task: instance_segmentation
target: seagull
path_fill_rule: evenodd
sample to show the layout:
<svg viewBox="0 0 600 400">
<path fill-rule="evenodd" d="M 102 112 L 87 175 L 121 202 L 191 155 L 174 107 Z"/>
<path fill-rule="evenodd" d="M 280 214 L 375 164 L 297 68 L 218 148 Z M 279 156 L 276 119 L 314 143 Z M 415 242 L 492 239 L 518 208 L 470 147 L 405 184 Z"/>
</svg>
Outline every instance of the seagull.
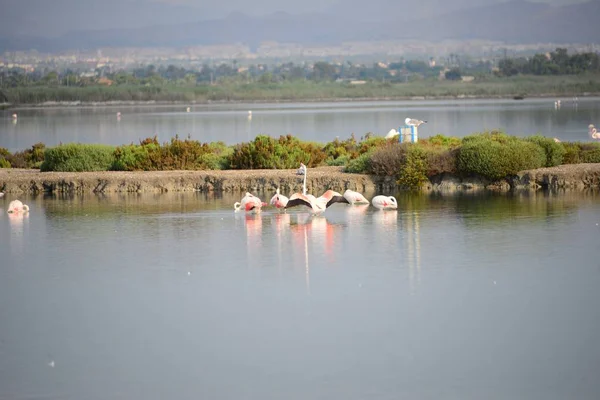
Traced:
<svg viewBox="0 0 600 400">
<path fill-rule="evenodd" d="M 397 203 L 396 199 L 392 196 L 388 196 L 379 195 L 375 197 L 371 200 L 371 204 L 376 208 L 382 210 L 393 209 L 397 209 Z"/>
<path fill-rule="evenodd" d="M 423 124 L 428 122 L 424 120 L 412 119 L 407 117 L 405 120 L 405 124 L 417 127 Z"/>
<path fill-rule="evenodd" d="M 593 124 L 590 124 L 588 128 L 589 130 L 589 134 L 592 139 L 596 139 L 600 140 L 600 131 L 599 133 Z"/>
</svg>

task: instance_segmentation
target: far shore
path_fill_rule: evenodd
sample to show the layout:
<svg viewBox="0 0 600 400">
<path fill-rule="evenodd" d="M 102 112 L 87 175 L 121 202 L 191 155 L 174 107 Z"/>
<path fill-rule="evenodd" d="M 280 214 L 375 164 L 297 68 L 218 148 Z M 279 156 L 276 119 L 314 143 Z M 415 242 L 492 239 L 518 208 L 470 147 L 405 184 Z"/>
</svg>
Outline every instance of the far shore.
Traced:
<svg viewBox="0 0 600 400">
<path fill-rule="evenodd" d="M 273 192 L 279 187 L 283 193 L 292 193 L 302 190 L 303 177 L 296 175 L 295 170 L 219 170 L 130 172 L 112 171 L 90 172 L 41 172 L 37 170 L 15 169 L 0 169 L 0 190 L 12 194 L 70 193 L 81 194 L 85 193 L 150 192 L 158 193 L 163 192 Z M 458 191 L 478 191 L 487 190 L 501 192 L 520 189 L 531 190 L 549 189 L 556 190 L 600 189 L 600 163 L 593 164 L 571 164 L 525 171 L 499 181 L 493 182 L 477 177 L 465 178 L 447 175 L 435 177 L 421 187 L 423 191 L 453 192 Z M 362 174 L 344 173 L 342 167 L 329 167 L 310 168 L 306 181 L 307 189 L 311 192 L 317 193 L 330 189 L 342 192 L 347 189 L 368 193 L 396 193 L 402 189 L 393 178 Z"/>
<path fill-rule="evenodd" d="M 591 97 L 600 97 L 600 93 L 592 92 L 588 92 L 581 94 L 558 94 L 550 93 L 530 95 L 520 98 L 519 94 L 505 95 L 469 95 L 447 96 L 414 96 L 347 98 L 284 99 L 256 100 L 219 100 L 197 101 L 160 101 L 156 100 L 144 101 L 128 101 L 120 100 L 100 102 L 70 101 L 53 101 L 38 103 L 24 103 L 20 104 L 0 103 L 0 109 L 13 110 L 19 110 L 43 108 L 72 108 L 128 106 L 167 106 L 184 105 L 191 106 L 196 105 L 200 106 L 226 104 L 274 104 L 281 103 L 285 104 L 296 103 L 311 103 L 374 102 L 401 101 L 444 100 L 511 100 L 520 101 L 525 99 L 564 98 L 568 98 L 576 96 L 580 98 Z"/>
</svg>

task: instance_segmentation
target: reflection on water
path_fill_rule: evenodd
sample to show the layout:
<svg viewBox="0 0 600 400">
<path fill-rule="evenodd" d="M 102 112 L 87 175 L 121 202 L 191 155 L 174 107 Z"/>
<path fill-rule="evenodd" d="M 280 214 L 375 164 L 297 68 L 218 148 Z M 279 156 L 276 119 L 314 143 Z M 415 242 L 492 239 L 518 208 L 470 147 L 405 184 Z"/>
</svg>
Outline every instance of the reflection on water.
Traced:
<svg viewBox="0 0 600 400">
<path fill-rule="evenodd" d="M 597 261 L 600 232 L 600 196 L 598 192 L 429 195 L 397 193 L 398 211 L 379 211 L 369 206 L 334 205 L 318 217 L 301 209 L 282 212 L 267 208 L 259 214 L 234 213 L 231 207 L 240 195 L 185 193 L 66 196 L 39 196 L 22 199 L 32 207 L 26 218 L 12 219 L 2 210 L 0 223 L 0 398 L 204 398 L 441 398 L 594 398 L 600 389 L 596 374 L 600 351 L 596 343 L 600 328 L 600 272 Z M 274 193 L 255 193 L 263 199 Z M 0 207 L 13 199 L 7 194 Z"/>
<path fill-rule="evenodd" d="M 564 98 L 561 109 L 554 109 L 554 99 L 528 99 L 517 101 L 503 99 L 491 100 L 444 100 L 318 103 L 195 105 L 193 112 L 181 112 L 181 106 L 153 106 L 119 107 L 123 119 L 115 117 L 116 107 L 23 109 L 19 111 L 19 123 L 11 119 L 9 110 L 0 111 L 0 147 L 5 147 L 12 151 L 22 150 L 38 142 L 53 146 L 63 142 L 101 143 L 117 145 L 136 143 L 143 138 L 157 136 L 162 143 L 177 135 L 181 137 L 187 136 L 203 142 L 222 141 L 228 144 L 236 144 L 253 139 L 258 133 L 274 136 L 292 134 L 304 140 L 327 142 L 339 137 L 348 138 L 353 133 L 359 138 L 369 132 L 383 136 L 392 128 L 398 129 L 407 115 L 429 121 L 419 129 L 419 136 L 426 137 L 441 134 L 460 137 L 485 130 L 499 129 L 518 136 L 540 134 L 566 141 L 588 141 L 587 126 L 600 118 L 600 98 L 581 98 L 576 106 Z M 248 108 L 253 108 L 252 118 L 248 118 Z"/>
</svg>

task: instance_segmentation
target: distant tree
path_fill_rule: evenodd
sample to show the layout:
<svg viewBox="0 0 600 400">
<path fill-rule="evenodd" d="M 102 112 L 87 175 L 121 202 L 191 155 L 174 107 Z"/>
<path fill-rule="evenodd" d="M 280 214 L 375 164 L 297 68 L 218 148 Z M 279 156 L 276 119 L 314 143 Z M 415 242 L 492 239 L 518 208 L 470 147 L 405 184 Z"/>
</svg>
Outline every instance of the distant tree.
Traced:
<svg viewBox="0 0 600 400">
<path fill-rule="evenodd" d="M 462 75 L 460 69 L 458 68 L 453 68 L 446 72 L 445 73 L 445 78 L 448 80 L 460 80 L 462 79 Z"/>
<path fill-rule="evenodd" d="M 312 79 L 316 81 L 334 80 L 335 78 L 336 71 L 335 67 L 331 64 L 326 62 L 316 62 L 313 67 Z"/>
</svg>

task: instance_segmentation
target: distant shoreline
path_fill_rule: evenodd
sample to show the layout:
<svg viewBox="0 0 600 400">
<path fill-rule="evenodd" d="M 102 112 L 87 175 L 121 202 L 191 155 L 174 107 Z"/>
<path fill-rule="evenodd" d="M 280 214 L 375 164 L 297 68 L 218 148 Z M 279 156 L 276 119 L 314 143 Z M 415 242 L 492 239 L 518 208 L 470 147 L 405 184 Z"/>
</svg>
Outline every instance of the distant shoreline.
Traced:
<svg viewBox="0 0 600 400">
<path fill-rule="evenodd" d="M 548 93 L 523 96 L 517 94 L 511 95 L 470 95 L 448 96 L 411 96 L 393 97 L 333 98 L 297 99 L 291 100 L 286 99 L 256 100 L 222 100 L 200 101 L 163 101 L 159 100 L 139 101 L 130 101 L 120 100 L 101 102 L 69 101 L 13 104 L 9 103 L 0 103 L 0 110 L 17 110 L 47 108 L 82 108 L 105 107 L 128 106 L 173 106 L 177 105 L 198 106 L 233 104 L 275 104 L 280 103 L 284 104 L 301 103 L 337 103 L 401 101 L 446 100 L 509 100 L 520 101 L 528 99 L 561 98 L 569 98 L 575 96 L 574 94 L 559 94 Z M 576 95 L 580 98 L 595 97 L 599 97 L 600 93 L 590 92 Z"/>
</svg>

